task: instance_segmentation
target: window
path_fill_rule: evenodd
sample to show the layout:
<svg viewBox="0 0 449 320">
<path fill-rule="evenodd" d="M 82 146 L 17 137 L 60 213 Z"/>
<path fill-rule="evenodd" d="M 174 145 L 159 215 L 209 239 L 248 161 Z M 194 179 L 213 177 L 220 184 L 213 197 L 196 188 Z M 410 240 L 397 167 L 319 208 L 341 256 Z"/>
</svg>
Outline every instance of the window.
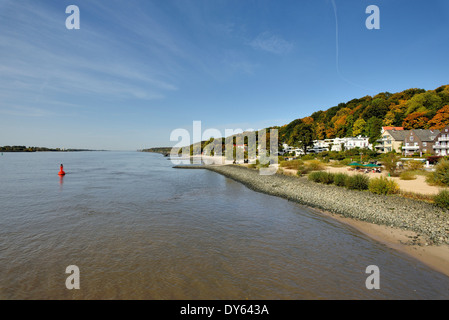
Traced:
<svg viewBox="0 0 449 320">
<path fill-rule="evenodd" d="M 427 142 L 423 142 L 423 146 L 427 146 Z"/>
<path fill-rule="evenodd" d="M 409 140 L 412 141 L 414 141 L 414 137 L 412 136 L 410 136 Z"/>
</svg>

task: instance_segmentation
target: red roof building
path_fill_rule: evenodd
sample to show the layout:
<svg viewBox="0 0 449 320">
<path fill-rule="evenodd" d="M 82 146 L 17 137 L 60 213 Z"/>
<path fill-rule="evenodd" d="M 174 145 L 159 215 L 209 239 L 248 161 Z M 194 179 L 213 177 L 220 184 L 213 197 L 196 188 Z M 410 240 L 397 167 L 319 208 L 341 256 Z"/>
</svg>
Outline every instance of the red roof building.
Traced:
<svg viewBox="0 0 449 320">
<path fill-rule="evenodd" d="M 392 130 L 401 131 L 405 129 L 402 127 L 382 127 L 382 132 L 389 130 Z"/>
</svg>

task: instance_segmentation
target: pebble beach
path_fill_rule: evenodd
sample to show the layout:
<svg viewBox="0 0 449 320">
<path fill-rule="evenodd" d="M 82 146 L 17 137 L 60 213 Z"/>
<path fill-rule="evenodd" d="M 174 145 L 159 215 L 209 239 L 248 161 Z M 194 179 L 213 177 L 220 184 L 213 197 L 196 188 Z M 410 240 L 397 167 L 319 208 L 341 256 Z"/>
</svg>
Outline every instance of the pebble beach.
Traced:
<svg viewBox="0 0 449 320">
<path fill-rule="evenodd" d="M 333 213 L 344 217 L 414 232 L 424 241 L 425 245 L 434 245 L 449 244 L 449 214 L 446 210 L 438 208 L 429 203 L 397 196 L 386 196 L 378 195 L 365 191 L 357 191 L 331 185 L 325 185 L 312 182 L 305 177 L 299 178 L 278 174 L 267 176 L 260 175 L 258 171 L 240 166 L 226 165 L 224 166 L 205 166 L 206 169 L 216 172 L 234 180 L 242 183 L 252 190 L 284 198 L 305 205 Z"/>
</svg>

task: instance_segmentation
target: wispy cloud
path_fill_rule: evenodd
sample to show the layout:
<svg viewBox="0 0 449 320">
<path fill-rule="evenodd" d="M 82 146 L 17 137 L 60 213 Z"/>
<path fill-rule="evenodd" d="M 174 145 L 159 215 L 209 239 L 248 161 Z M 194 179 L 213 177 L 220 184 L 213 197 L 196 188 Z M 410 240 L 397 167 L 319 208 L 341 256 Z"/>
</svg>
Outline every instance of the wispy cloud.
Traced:
<svg viewBox="0 0 449 320">
<path fill-rule="evenodd" d="M 54 7 L 34 3 L 8 2 L 0 14 L 0 26 L 2 30 L 0 37 L 0 96 L 4 106 L 7 102 L 18 105 L 27 105 L 32 116 L 52 115 L 51 113 L 39 112 L 47 108 L 40 101 L 45 100 L 51 104 L 73 96 L 114 101 L 125 101 L 130 99 L 145 100 L 163 99 L 167 94 L 178 89 L 173 80 L 177 74 L 168 72 L 161 66 L 166 58 L 179 49 L 171 46 L 168 35 L 163 34 L 161 30 L 150 32 L 149 27 L 142 29 L 142 25 L 129 23 L 128 28 L 135 28 L 132 34 L 138 34 L 133 40 L 145 44 L 152 33 L 160 36 L 158 46 L 166 39 L 165 52 L 157 55 L 152 52 L 147 60 L 142 56 L 143 45 L 134 46 L 120 37 L 114 37 L 113 30 L 108 30 L 108 26 L 92 24 L 95 21 L 82 20 L 82 28 L 78 31 L 65 30 L 63 11 L 57 13 Z M 26 106 L 19 110 L 10 108 L 5 111 L 12 115 L 21 115 L 27 111 Z M 125 20 L 116 22 L 125 25 Z M 100 11 L 99 15 L 104 17 L 105 13 Z"/>
<path fill-rule="evenodd" d="M 255 39 L 250 42 L 250 45 L 255 49 L 261 50 L 275 54 L 285 54 L 291 51 L 293 47 L 293 43 L 287 41 L 280 36 L 274 34 L 270 32 L 263 32 L 258 35 Z"/>
<path fill-rule="evenodd" d="M 24 117 L 42 117 L 51 115 L 54 113 L 49 112 L 49 111 L 38 108 L 19 106 L 3 106 L 1 107 L 0 108 L 0 114 L 4 114 L 9 115 Z"/>
</svg>

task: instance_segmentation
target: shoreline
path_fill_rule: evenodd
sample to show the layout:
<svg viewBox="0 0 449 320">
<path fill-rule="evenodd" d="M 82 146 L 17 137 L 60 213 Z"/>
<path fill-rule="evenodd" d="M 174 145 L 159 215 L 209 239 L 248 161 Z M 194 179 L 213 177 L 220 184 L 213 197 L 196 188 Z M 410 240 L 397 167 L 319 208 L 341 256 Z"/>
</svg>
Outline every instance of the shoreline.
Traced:
<svg viewBox="0 0 449 320">
<path fill-rule="evenodd" d="M 380 196 L 365 192 L 349 190 L 334 186 L 326 186 L 309 181 L 305 178 L 290 177 L 277 174 L 272 176 L 260 176 L 257 170 L 250 169 L 240 166 L 207 166 L 203 168 L 218 173 L 243 184 L 254 191 L 284 198 L 308 207 L 317 213 L 330 217 L 355 229 L 373 239 L 391 248 L 404 253 L 416 259 L 435 270 L 449 277 L 449 214 L 445 211 L 419 201 L 391 196 Z"/>
</svg>

